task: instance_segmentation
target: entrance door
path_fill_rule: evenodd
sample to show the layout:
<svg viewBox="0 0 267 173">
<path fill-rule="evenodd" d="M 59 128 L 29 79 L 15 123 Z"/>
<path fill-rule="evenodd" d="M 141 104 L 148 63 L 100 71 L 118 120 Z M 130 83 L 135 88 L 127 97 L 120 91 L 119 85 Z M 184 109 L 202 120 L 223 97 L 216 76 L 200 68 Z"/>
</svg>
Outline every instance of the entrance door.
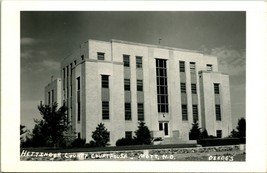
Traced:
<svg viewBox="0 0 267 173">
<path fill-rule="evenodd" d="M 164 131 L 164 135 L 167 136 L 169 135 L 168 124 L 168 122 L 159 122 L 159 129 L 160 131 Z"/>
</svg>

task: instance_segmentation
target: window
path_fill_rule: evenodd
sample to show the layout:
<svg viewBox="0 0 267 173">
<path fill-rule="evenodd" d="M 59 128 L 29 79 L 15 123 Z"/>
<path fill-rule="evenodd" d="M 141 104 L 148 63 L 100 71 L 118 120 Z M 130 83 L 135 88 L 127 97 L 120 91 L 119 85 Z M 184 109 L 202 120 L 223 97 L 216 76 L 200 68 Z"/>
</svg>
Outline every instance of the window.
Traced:
<svg viewBox="0 0 267 173">
<path fill-rule="evenodd" d="M 137 91 L 143 91 L 143 80 L 137 80 Z"/>
<path fill-rule="evenodd" d="M 142 68 L 142 57 L 138 56 L 136 56 L 136 68 Z"/>
<path fill-rule="evenodd" d="M 81 55 L 81 59 L 84 60 L 84 55 Z"/>
<path fill-rule="evenodd" d="M 77 63 L 76 59 L 74 62 L 74 65 L 78 64 Z"/>
<path fill-rule="evenodd" d="M 105 53 L 101 52 L 97 52 L 97 59 L 100 60 L 104 60 L 105 58 Z"/>
<path fill-rule="evenodd" d="M 102 80 L 101 78 L 102 84 L 102 88 L 109 88 L 109 76 L 107 75 L 101 75 Z"/>
<path fill-rule="evenodd" d="M 132 132 L 130 131 L 126 131 L 125 134 L 125 138 L 132 138 Z"/>
<path fill-rule="evenodd" d="M 72 69 L 73 65 L 74 64 L 70 63 L 70 93 L 72 97 Z"/>
<path fill-rule="evenodd" d="M 186 93 L 186 83 L 180 83 L 181 91 L 181 93 Z"/>
<path fill-rule="evenodd" d="M 182 105 L 182 119 L 183 121 L 187 121 L 188 120 L 188 116 L 187 105 Z"/>
<path fill-rule="evenodd" d="M 222 130 L 216 130 L 216 134 L 217 138 L 221 138 L 222 136 Z"/>
<path fill-rule="evenodd" d="M 131 56 L 127 55 L 123 55 L 123 59 L 124 67 L 130 67 L 130 61 L 129 57 Z"/>
<path fill-rule="evenodd" d="M 219 85 L 218 83 L 214 83 L 214 93 L 216 94 L 220 94 L 220 90 Z"/>
<path fill-rule="evenodd" d="M 109 118 L 109 102 L 105 101 L 102 101 L 102 119 L 104 120 L 108 120 Z"/>
<path fill-rule="evenodd" d="M 157 94 L 158 108 L 158 112 L 159 112 L 163 113 L 168 112 L 168 92 L 167 77 L 167 73 L 166 60 L 162 59 L 156 59 L 156 66 L 157 90 Z"/>
<path fill-rule="evenodd" d="M 67 75 L 66 79 L 67 77 L 67 89 L 68 87 L 69 80 L 68 82 L 69 76 L 69 66 L 66 66 L 66 71 Z"/>
<path fill-rule="evenodd" d="M 77 90 L 80 90 L 80 77 L 77 77 Z"/>
<path fill-rule="evenodd" d="M 163 123 L 159 123 L 159 130 L 162 131 L 163 131 Z"/>
<path fill-rule="evenodd" d="M 207 64 L 206 67 L 207 67 L 207 71 L 212 71 L 213 69 L 211 64 Z"/>
<path fill-rule="evenodd" d="M 190 71 L 191 73 L 195 73 L 195 69 L 196 65 L 195 67 L 195 62 L 190 62 Z"/>
<path fill-rule="evenodd" d="M 63 90 L 65 90 L 65 68 L 63 68 Z"/>
<path fill-rule="evenodd" d="M 198 105 L 194 105 L 192 106 L 193 116 L 193 120 L 199 121 L 198 120 Z"/>
<path fill-rule="evenodd" d="M 196 84 L 191 84 L 191 88 L 192 94 L 197 94 L 197 91 Z"/>
<path fill-rule="evenodd" d="M 51 104 L 51 95 L 49 91 L 48 94 L 48 104 Z"/>
<path fill-rule="evenodd" d="M 53 105 L 54 101 L 54 90 L 51 90 L 51 102 Z"/>
<path fill-rule="evenodd" d="M 77 104 L 77 121 L 79 122 L 80 121 L 81 111 L 81 105 L 79 101 Z"/>
<path fill-rule="evenodd" d="M 215 105 L 216 119 L 217 121 L 221 121 L 221 110 L 220 105 Z"/>
<path fill-rule="evenodd" d="M 79 131 L 78 134 L 78 139 L 81 139 L 81 135 Z"/>
<path fill-rule="evenodd" d="M 130 79 L 124 79 L 124 90 L 126 91 L 130 91 Z"/>
<path fill-rule="evenodd" d="M 125 103 L 125 120 L 131 120 L 131 103 Z"/>
<path fill-rule="evenodd" d="M 180 72 L 185 72 L 185 62 L 183 61 L 179 61 L 179 64 Z"/>
<path fill-rule="evenodd" d="M 78 77 L 76 78 L 77 82 L 77 121 L 80 122 L 81 110 L 80 95 L 80 77 Z"/>
<path fill-rule="evenodd" d="M 142 103 L 138 103 L 137 108 L 138 106 L 138 121 L 144 121 L 144 104 Z"/>
</svg>

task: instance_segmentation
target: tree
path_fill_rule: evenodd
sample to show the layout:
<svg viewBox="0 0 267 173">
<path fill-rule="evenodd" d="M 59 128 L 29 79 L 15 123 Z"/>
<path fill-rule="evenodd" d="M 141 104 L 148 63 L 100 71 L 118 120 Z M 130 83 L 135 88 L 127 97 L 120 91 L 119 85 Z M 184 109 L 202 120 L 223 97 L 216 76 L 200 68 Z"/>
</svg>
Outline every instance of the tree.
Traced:
<svg viewBox="0 0 267 173">
<path fill-rule="evenodd" d="M 238 131 L 238 137 L 246 137 L 246 122 L 245 118 L 242 118 L 238 120 L 238 126 L 236 128 Z"/>
<path fill-rule="evenodd" d="M 234 128 L 231 132 L 230 136 L 228 137 L 236 138 L 234 137 L 238 137 L 238 133 Z"/>
<path fill-rule="evenodd" d="M 41 102 L 39 106 L 38 105 L 38 110 L 39 110 L 42 117 L 42 119 L 40 120 L 34 120 L 36 124 L 32 132 L 32 142 L 34 146 L 52 146 L 57 147 L 55 146 L 60 146 L 64 140 L 64 133 L 68 131 L 71 128 L 67 120 L 66 111 L 67 111 L 67 107 L 63 106 L 58 109 L 57 108 L 57 103 L 53 103 L 50 107 L 50 105 L 43 105 Z"/>
<path fill-rule="evenodd" d="M 20 135 L 22 135 L 28 131 L 23 128 L 27 127 L 24 125 L 20 125 Z"/>
<path fill-rule="evenodd" d="M 28 138 L 29 132 L 29 130 L 27 130 L 25 125 L 20 125 L 20 143 L 22 147 L 23 143 L 25 143 L 26 139 L 27 141 L 29 137 Z"/>
<path fill-rule="evenodd" d="M 138 130 L 135 131 L 135 135 L 136 135 L 135 139 L 138 144 L 141 145 L 145 144 L 147 145 L 151 144 L 152 139 L 150 134 L 150 130 L 148 128 L 145 124 L 145 122 L 141 121 L 140 121 L 138 126 Z"/>
<path fill-rule="evenodd" d="M 26 126 L 24 125 L 20 125 L 20 140 L 24 140 L 23 139 L 26 133 L 26 136 L 29 131 L 26 129 L 25 130 Z"/>
<path fill-rule="evenodd" d="M 209 137 L 208 133 L 206 129 L 205 129 L 201 132 L 200 137 L 200 138 L 205 139 L 205 138 L 209 138 Z"/>
<path fill-rule="evenodd" d="M 107 144 L 109 140 L 109 134 L 103 123 L 100 123 L 96 128 L 96 130 L 92 132 L 92 138 L 94 139 L 94 143 L 96 147 L 105 147 Z"/>
<path fill-rule="evenodd" d="M 199 139 L 201 134 L 200 130 L 199 125 L 196 119 L 195 118 L 192 124 L 192 127 L 189 133 L 189 140 L 195 140 Z"/>
</svg>

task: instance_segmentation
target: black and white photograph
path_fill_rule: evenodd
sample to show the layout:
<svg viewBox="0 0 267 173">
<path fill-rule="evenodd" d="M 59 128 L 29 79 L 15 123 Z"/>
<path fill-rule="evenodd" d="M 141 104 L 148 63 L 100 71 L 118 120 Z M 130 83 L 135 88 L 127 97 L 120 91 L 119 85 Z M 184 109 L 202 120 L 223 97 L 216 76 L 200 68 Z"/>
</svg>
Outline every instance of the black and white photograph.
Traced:
<svg viewBox="0 0 267 173">
<path fill-rule="evenodd" d="M 55 11 L 46 12 L 28 11 L 21 11 L 21 131 L 22 135 L 20 156 L 22 160 L 89 160 L 93 159 L 106 160 L 156 160 L 191 161 L 195 160 L 204 161 L 245 161 L 245 149 L 246 121 L 245 117 L 246 17 L 246 13 L 241 11 L 225 12 L 191 12 L 120 11 L 77 12 Z M 45 147 L 42 151 L 38 147 Z"/>
<path fill-rule="evenodd" d="M 248 157 L 249 140 L 247 122 L 253 116 L 248 108 L 248 87 L 248 65 L 248 29 L 248 10 L 180 10 L 151 9 L 145 10 L 136 9 L 124 10 L 90 9 L 76 10 L 38 10 L 26 8 L 16 11 L 19 18 L 17 40 L 18 78 L 18 89 L 14 94 L 19 98 L 18 121 L 11 126 L 16 129 L 20 128 L 16 145 L 17 161 L 26 164 L 53 164 L 68 165 L 92 163 L 109 163 L 160 164 L 197 163 L 226 165 L 230 162 L 245 164 L 252 159 Z M 254 125 L 255 133 L 260 134 L 261 130 Z"/>
</svg>

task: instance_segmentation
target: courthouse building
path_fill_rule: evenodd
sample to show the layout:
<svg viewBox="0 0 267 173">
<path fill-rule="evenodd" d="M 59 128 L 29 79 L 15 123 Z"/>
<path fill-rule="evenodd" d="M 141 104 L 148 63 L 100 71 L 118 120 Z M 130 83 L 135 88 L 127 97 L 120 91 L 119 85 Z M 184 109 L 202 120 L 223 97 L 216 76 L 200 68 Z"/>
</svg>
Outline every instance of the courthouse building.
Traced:
<svg viewBox="0 0 267 173">
<path fill-rule="evenodd" d="M 61 93 L 62 104 L 65 104 L 68 108 L 68 119 L 77 133 L 77 137 L 86 139 L 87 144 L 92 138 L 92 133 L 100 122 L 104 123 L 109 132 L 110 144 L 114 145 L 119 138 L 126 137 L 133 137 L 139 121 L 144 121 L 150 130 L 153 137 L 162 137 L 165 139 L 174 139 L 178 141 L 189 141 L 189 132 L 192 126 L 193 119 L 198 120 L 200 127 L 207 130 L 209 135 L 224 137 L 228 136 L 232 128 L 229 80 L 229 76 L 218 72 L 218 63 L 216 57 L 200 53 L 200 52 L 156 45 L 145 44 L 116 40 L 112 40 L 109 42 L 94 40 L 88 40 L 82 44 L 73 54 L 65 58 L 61 64 L 61 82 L 56 83 L 61 87 L 55 86 L 53 93 Z M 46 89 L 46 99 L 53 96 L 47 96 L 52 90 L 50 86 L 50 90 Z"/>
</svg>

